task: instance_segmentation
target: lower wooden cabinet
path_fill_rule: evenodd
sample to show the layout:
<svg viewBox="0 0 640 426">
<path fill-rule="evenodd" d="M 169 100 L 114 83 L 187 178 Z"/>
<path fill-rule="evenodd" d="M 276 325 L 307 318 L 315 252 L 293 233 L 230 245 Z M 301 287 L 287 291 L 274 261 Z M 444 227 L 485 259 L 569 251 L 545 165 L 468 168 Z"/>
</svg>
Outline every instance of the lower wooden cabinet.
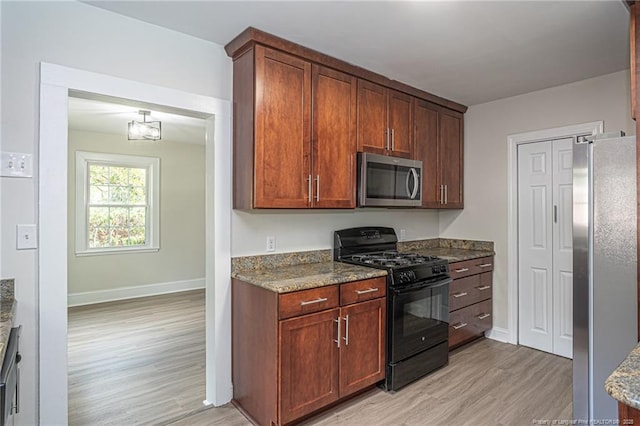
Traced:
<svg viewBox="0 0 640 426">
<path fill-rule="evenodd" d="M 493 257 L 484 257 L 450 264 L 450 274 L 453 279 L 449 294 L 450 319 L 449 326 L 449 348 L 452 349 L 483 336 L 485 332 L 492 328 L 492 291 Z"/>
<path fill-rule="evenodd" d="M 280 294 L 234 279 L 232 290 L 232 327 L 234 404 L 255 423 L 262 425 L 282 425 L 292 423 L 333 403 L 384 379 L 385 374 L 386 316 L 386 292 L 385 277 L 345 284 Z M 359 302 L 352 293 L 371 299 Z M 296 314 L 296 306 L 305 309 Z M 338 293 L 343 301 L 341 306 Z"/>
</svg>

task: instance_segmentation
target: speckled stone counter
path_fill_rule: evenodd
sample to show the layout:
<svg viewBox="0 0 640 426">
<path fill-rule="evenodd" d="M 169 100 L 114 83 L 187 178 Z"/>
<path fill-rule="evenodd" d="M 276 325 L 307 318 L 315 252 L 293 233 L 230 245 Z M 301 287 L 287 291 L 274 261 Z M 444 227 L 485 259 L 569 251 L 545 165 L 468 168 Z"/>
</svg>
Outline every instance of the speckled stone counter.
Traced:
<svg viewBox="0 0 640 426">
<path fill-rule="evenodd" d="M 450 263 L 495 255 L 493 248 L 493 242 L 436 238 L 434 239 L 423 240 L 403 242 L 398 243 L 398 250 L 402 252 L 411 252 L 426 256 L 436 256 L 448 260 Z"/>
<path fill-rule="evenodd" d="M 15 312 L 14 283 L 14 279 L 5 279 L 0 281 L 0 365 L 1 365 L 5 352 L 8 339 L 13 323 Z"/>
<path fill-rule="evenodd" d="M 330 261 L 319 263 L 308 263 L 268 269 L 238 270 L 232 272 L 232 277 L 263 288 L 279 293 L 284 293 L 343 283 L 378 277 L 387 275 L 387 271 Z"/>
<path fill-rule="evenodd" d="M 616 370 L 614 370 L 605 383 L 605 389 L 608 394 L 618 401 L 626 405 L 636 409 L 640 409 L 640 344 L 638 344 Z"/>
</svg>

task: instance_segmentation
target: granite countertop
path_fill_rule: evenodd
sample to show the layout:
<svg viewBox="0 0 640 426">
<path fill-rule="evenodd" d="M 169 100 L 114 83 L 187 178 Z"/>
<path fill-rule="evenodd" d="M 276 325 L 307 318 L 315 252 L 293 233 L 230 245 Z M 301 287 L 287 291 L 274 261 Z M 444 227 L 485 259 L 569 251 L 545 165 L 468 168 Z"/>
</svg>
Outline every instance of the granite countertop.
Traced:
<svg viewBox="0 0 640 426">
<path fill-rule="evenodd" d="M 626 405 L 636 409 L 640 409 L 640 344 L 638 344 L 627 357 L 608 378 L 605 383 L 605 389 L 608 394 L 618 401 Z"/>
<path fill-rule="evenodd" d="M 6 347 L 13 324 L 15 314 L 16 302 L 14 298 L 14 279 L 9 280 L 0 280 L 0 366 L 4 358 Z"/>
<path fill-rule="evenodd" d="M 232 277 L 277 293 L 284 293 L 361 280 L 378 277 L 386 276 L 387 272 L 383 270 L 330 261 L 329 262 L 301 264 L 269 269 L 247 270 L 240 270 L 232 272 Z"/>
</svg>

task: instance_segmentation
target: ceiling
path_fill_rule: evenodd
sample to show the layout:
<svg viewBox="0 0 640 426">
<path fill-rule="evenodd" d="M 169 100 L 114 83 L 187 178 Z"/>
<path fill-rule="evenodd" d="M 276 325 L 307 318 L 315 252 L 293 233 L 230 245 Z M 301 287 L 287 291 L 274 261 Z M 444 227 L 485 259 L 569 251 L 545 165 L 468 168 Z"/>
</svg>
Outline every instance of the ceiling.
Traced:
<svg viewBox="0 0 640 426">
<path fill-rule="evenodd" d="M 140 108 L 152 112 L 147 117 L 147 121 L 162 121 L 162 141 L 169 141 L 205 145 L 205 137 L 206 123 L 204 119 L 191 117 L 184 115 L 171 113 L 145 105 L 134 105 L 126 100 L 88 99 L 70 96 L 68 103 L 68 125 L 69 129 L 118 135 L 127 140 L 128 123 L 134 120 L 143 122 L 143 117 L 139 113 Z"/>
<path fill-rule="evenodd" d="M 628 10 L 621 0 L 599 1 L 516 1 L 507 2 L 467 1 L 283 1 L 126 1 L 85 1 L 85 3 L 223 45 L 249 26 L 257 28 L 451 100 L 470 106 L 619 71 L 629 68 Z"/>
</svg>

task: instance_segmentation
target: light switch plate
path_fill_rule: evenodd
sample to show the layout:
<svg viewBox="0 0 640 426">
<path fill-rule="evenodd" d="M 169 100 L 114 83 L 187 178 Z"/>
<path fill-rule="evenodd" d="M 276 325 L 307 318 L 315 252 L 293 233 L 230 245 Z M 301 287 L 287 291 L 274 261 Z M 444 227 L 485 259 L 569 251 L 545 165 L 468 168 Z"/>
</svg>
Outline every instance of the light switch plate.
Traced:
<svg viewBox="0 0 640 426">
<path fill-rule="evenodd" d="M 399 240 L 401 241 L 405 241 L 406 239 L 406 230 L 404 229 L 400 229 L 400 233 Z"/>
<path fill-rule="evenodd" d="M 37 249 L 37 228 L 35 224 L 22 224 L 17 226 L 17 231 L 16 235 L 17 243 L 17 250 L 32 249 Z"/>
<path fill-rule="evenodd" d="M 7 177 L 16 177 L 29 178 L 33 176 L 33 158 L 32 154 L 12 152 L 0 152 L 0 176 Z"/>
</svg>

